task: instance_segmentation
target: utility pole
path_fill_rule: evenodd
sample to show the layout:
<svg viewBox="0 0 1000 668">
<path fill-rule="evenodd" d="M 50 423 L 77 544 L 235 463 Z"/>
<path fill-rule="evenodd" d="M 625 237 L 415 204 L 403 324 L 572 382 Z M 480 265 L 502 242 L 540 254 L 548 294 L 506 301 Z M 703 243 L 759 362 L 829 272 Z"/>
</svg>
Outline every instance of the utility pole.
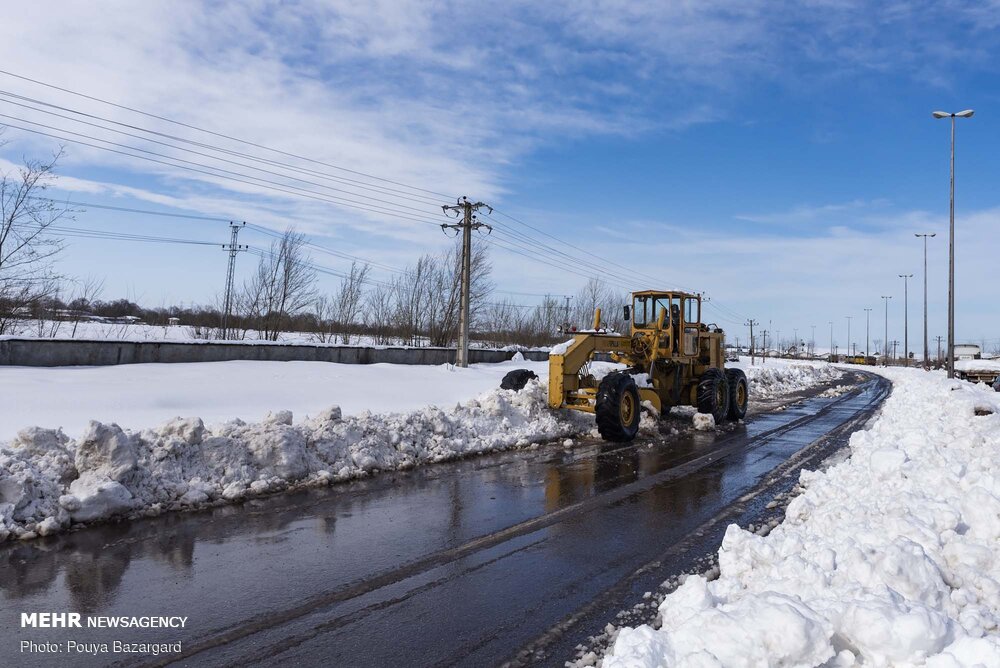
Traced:
<svg viewBox="0 0 1000 668">
<path fill-rule="evenodd" d="M 828 359 L 832 362 L 834 358 L 834 322 L 829 320 L 830 330 L 830 346 Z"/>
<path fill-rule="evenodd" d="M 811 325 L 811 329 L 810 352 L 811 356 L 815 357 L 815 331 L 816 325 Z"/>
<path fill-rule="evenodd" d="M 908 279 L 914 275 L 911 274 L 907 275 L 897 275 L 904 279 L 904 365 L 908 367 L 908 284 Z"/>
<path fill-rule="evenodd" d="M 763 343 L 762 364 L 766 364 L 767 355 L 768 353 L 767 340 L 768 330 L 763 330 L 762 335 Z"/>
<path fill-rule="evenodd" d="M 940 365 L 941 357 L 941 346 L 943 337 L 939 335 L 936 337 L 937 345 L 937 351 L 936 362 Z"/>
<path fill-rule="evenodd" d="M 865 353 L 867 358 L 869 356 L 870 326 L 870 314 L 872 310 L 871 308 L 865 308 L 866 314 L 866 340 Z"/>
<path fill-rule="evenodd" d="M 470 310 L 471 288 L 471 236 L 473 229 L 479 229 L 485 227 L 492 231 L 492 227 L 487 224 L 478 222 L 474 214 L 481 208 L 487 208 L 492 215 L 493 208 L 482 202 L 471 203 L 464 195 L 458 200 L 456 205 L 443 205 L 442 209 L 447 215 L 450 211 L 457 217 L 461 216 L 462 222 L 454 224 L 441 224 L 442 229 L 453 229 L 460 230 L 463 236 L 462 249 L 461 294 L 459 322 L 459 338 L 456 357 L 456 365 L 463 368 L 469 365 Z"/>
<path fill-rule="evenodd" d="M 848 323 L 847 349 L 847 354 L 850 355 L 852 351 L 851 350 L 851 326 L 852 316 L 846 316 Z"/>
<path fill-rule="evenodd" d="M 570 328 L 570 301 L 572 298 L 572 296 L 564 296 L 565 302 L 565 316 L 564 320 L 565 324 L 565 332 L 563 333 L 568 333 Z"/>
<path fill-rule="evenodd" d="M 936 237 L 936 233 L 928 234 L 915 234 L 916 237 L 922 237 L 924 241 L 924 335 L 924 366 L 925 370 L 929 370 L 930 366 L 929 359 L 928 320 L 928 295 L 927 256 L 927 237 Z"/>
<path fill-rule="evenodd" d="M 898 359 L 896 349 L 897 351 L 898 340 L 894 340 L 892 343 L 893 347 L 893 351 L 892 358 L 894 360 Z"/>
<path fill-rule="evenodd" d="M 231 315 L 233 296 L 236 254 L 241 251 L 245 251 L 250 247 L 238 244 L 238 236 L 239 232 L 246 224 L 245 222 L 238 224 L 230 222 L 231 234 L 231 239 L 229 244 L 223 244 L 221 248 L 229 252 L 226 282 L 224 298 L 222 328 L 222 336 L 223 340 L 229 340 L 229 322 Z"/>
<path fill-rule="evenodd" d="M 752 319 L 750 319 L 744 324 L 750 328 L 750 343 L 751 363 L 752 367 L 755 363 L 755 354 L 754 339 L 753 330 L 754 326 L 758 325 L 759 323 Z"/>
<path fill-rule="evenodd" d="M 883 356 L 886 363 L 885 365 L 888 366 L 888 348 L 889 342 L 887 333 L 888 329 L 888 300 L 892 298 L 892 296 L 883 296 L 880 297 L 884 300 L 885 306 L 885 336 L 883 340 Z"/>
</svg>

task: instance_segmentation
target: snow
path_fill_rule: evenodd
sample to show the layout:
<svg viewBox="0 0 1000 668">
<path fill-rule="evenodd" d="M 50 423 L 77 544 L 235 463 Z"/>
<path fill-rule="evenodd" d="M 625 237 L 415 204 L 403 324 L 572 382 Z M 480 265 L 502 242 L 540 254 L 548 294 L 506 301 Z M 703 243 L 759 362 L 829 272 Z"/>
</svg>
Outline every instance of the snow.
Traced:
<svg viewBox="0 0 1000 668">
<path fill-rule="evenodd" d="M 289 362 L 231 361 L 202 363 L 116 365 L 101 367 L 0 367 L 0 377 L 5 387 L 18 389 L 4 397 L 4 410 L 0 412 L 0 443 L 11 438 L 25 425 L 60 427 L 72 438 L 82 435 L 91 419 L 136 430 L 181 416 L 199 416 L 208 424 L 239 418 L 249 422 L 261 420 L 270 412 L 286 408 L 297 415 L 315 414 L 335 404 L 348 416 L 367 410 L 378 412 L 415 410 L 430 405 L 448 406 L 499 386 L 502 376 L 514 368 L 527 368 L 547 378 L 548 363 L 524 361 L 473 365 L 466 370 L 450 365 L 427 366 L 386 364 L 358 365 L 301 361 Z"/>
<path fill-rule="evenodd" d="M 131 517 L 228 502 L 306 485 L 319 485 L 476 454 L 550 441 L 566 447 L 566 440 L 594 432 L 591 414 L 547 408 L 547 364 L 521 361 L 471 366 L 349 365 L 315 362 L 226 362 L 195 364 L 158 364 L 87 368 L 4 368 L 6 386 L 18 388 L 0 424 L 0 540 L 53 534 L 75 525 L 121 516 Z M 826 376 L 818 367 L 789 367 L 778 374 L 782 387 L 805 386 Z M 532 368 L 540 377 L 518 392 L 497 389 L 503 375 L 515 368 Z M 659 422 L 644 413 L 640 425 L 644 433 L 656 433 Z M 601 376 L 621 365 L 593 363 L 591 372 Z M 749 378 L 772 376 L 753 368 Z M 16 424 L 41 424 L 17 430 Z M 235 416 L 253 416 L 251 423 Z"/>
<path fill-rule="evenodd" d="M 784 522 L 764 537 L 730 525 L 719 552 L 719 575 L 716 581 L 693 575 L 659 605 L 660 627 L 621 628 L 603 668 L 669 666 L 852 666 L 927 665 L 935 668 L 1000 665 L 1000 393 L 915 369 L 877 369 L 894 382 L 894 390 L 870 429 L 851 435 L 851 457 L 822 473 L 802 471 L 800 483 L 806 490 L 788 505 Z"/>
<path fill-rule="evenodd" d="M 995 371 L 1000 372 L 1000 360 L 990 360 L 975 359 L 971 360 L 955 360 L 955 369 L 962 371 Z"/>
</svg>

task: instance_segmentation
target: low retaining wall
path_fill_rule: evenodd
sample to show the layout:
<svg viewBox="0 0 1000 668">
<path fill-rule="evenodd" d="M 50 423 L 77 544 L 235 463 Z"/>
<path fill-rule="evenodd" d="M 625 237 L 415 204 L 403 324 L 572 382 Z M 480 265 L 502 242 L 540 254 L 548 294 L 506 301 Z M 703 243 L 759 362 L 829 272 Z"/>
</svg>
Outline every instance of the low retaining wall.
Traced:
<svg viewBox="0 0 1000 668">
<path fill-rule="evenodd" d="M 34 339 L 0 339 L 0 365 L 33 366 L 100 366 L 142 363 L 178 363 L 244 360 L 273 361 L 319 361 L 352 364 L 387 363 L 421 365 L 436 365 L 455 362 L 454 348 L 385 348 L 354 346 L 329 346 L 204 342 L 182 342 Z M 507 361 L 515 355 L 513 351 L 470 349 L 470 361 L 474 363 Z M 548 359 L 548 352 L 526 351 L 521 354 L 528 360 L 543 361 Z"/>
</svg>

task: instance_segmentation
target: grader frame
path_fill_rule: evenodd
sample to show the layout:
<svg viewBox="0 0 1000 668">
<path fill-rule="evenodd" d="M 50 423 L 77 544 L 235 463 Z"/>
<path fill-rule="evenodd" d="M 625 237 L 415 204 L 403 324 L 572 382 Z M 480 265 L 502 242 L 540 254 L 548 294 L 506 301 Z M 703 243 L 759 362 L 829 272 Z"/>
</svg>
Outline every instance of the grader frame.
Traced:
<svg viewBox="0 0 1000 668">
<path fill-rule="evenodd" d="M 725 418 L 740 419 L 745 415 L 748 394 L 745 374 L 737 369 L 725 370 L 724 331 L 701 322 L 701 297 L 695 293 L 651 291 L 633 292 L 631 305 L 623 309 L 630 328 L 630 336 L 601 330 L 601 309 L 596 310 L 592 330 L 581 332 L 568 342 L 550 351 L 548 400 L 551 408 L 567 408 L 596 414 L 599 431 L 607 440 L 631 440 L 637 432 L 640 412 L 644 406 L 660 416 L 679 404 L 696 406 L 700 412 L 712 413 L 718 422 Z M 626 370 L 609 374 L 600 383 L 588 370 L 589 362 L 599 353 L 608 353 L 613 361 L 625 364 Z"/>
</svg>

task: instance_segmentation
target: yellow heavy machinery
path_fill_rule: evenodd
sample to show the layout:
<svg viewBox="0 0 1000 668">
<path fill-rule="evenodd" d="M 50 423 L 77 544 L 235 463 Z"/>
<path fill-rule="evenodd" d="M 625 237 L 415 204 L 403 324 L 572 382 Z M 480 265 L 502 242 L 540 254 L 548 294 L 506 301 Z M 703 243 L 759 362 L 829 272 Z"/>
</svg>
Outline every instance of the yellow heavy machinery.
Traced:
<svg viewBox="0 0 1000 668">
<path fill-rule="evenodd" d="M 601 330 L 600 309 L 595 314 L 593 330 L 578 333 L 572 340 L 551 349 L 549 360 L 549 405 L 553 408 L 567 408 L 595 414 L 598 430 L 606 441 L 631 441 L 638 432 L 640 414 L 643 407 L 661 416 L 677 405 L 694 405 L 699 412 L 712 414 L 717 422 L 727 419 L 740 420 L 746 415 L 749 385 L 741 369 L 724 369 L 724 331 L 701 322 L 701 299 L 699 295 L 680 292 L 644 291 L 632 294 L 632 305 L 624 307 L 625 320 L 630 323 L 630 335 Z M 612 361 L 626 364 L 625 369 L 607 374 L 599 381 L 590 373 L 589 364 L 600 353 L 609 354 Z M 519 369 L 507 375 L 502 386 L 513 389 L 523 386 L 534 373 Z"/>
</svg>

